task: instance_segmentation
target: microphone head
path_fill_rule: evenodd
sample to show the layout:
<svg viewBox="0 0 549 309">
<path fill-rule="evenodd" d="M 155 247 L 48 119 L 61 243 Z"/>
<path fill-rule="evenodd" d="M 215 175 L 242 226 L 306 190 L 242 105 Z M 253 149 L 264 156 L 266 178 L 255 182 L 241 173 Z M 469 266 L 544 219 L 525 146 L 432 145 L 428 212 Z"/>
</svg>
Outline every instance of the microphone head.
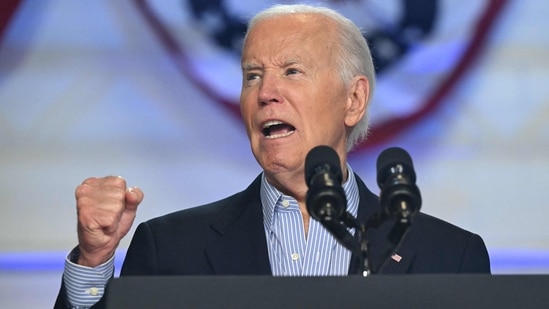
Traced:
<svg viewBox="0 0 549 309">
<path fill-rule="evenodd" d="M 306 157 L 305 164 L 305 179 L 308 186 L 310 186 L 311 181 L 314 176 L 322 172 L 329 173 L 335 177 L 338 182 L 338 185 L 341 185 L 342 181 L 342 173 L 340 165 L 340 160 L 338 155 L 335 150 L 328 146 L 321 145 L 323 146 L 317 146 L 310 150 Z"/>
<path fill-rule="evenodd" d="M 335 150 L 327 146 L 317 146 L 310 151 L 307 155 L 305 163 L 305 178 L 308 188 L 306 196 L 306 203 L 307 209 L 312 218 L 324 223 L 329 222 L 335 222 L 339 220 L 345 212 L 347 204 L 345 193 L 342 187 L 342 174 L 339 157 Z"/>
<path fill-rule="evenodd" d="M 385 184 L 387 180 L 393 173 L 398 172 L 405 174 L 414 185 L 416 180 L 416 175 L 414 169 L 411 157 L 404 149 L 397 147 L 392 147 L 386 149 L 382 151 L 377 160 L 377 182 L 380 188 Z M 395 169 L 400 169 L 396 172 Z"/>
<path fill-rule="evenodd" d="M 393 147 L 385 150 L 379 155 L 377 163 L 378 174 L 377 175 L 377 181 L 381 190 L 380 197 L 380 203 L 386 214 L 397 219 L 398 222 L 409 224 L 410 220 L 419 210 L 421 206 L 421 195 L 418 188 L 415 183 L 416 179 L 416 175 L 413 166 L 411 157 L 403 148 Z"/>
</svg>

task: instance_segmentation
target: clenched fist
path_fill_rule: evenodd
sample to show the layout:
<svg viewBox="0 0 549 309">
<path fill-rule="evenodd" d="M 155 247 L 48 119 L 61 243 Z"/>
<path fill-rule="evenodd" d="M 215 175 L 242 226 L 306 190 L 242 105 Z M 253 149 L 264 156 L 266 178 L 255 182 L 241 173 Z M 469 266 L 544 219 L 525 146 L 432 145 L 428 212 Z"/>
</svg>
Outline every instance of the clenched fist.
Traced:
<svg viewBox="0 0 549 309">
<path fill-rule="evenodd" d="M 76 188 L 75 193 L 77 204 L 78 226 L 78 236 L 80 253 L 78 264 L 91 267 L 97 266 L 105 262 L 112 257 L 120 241 L 129 231 L 135 218 L 137 207 L 143 199 L 144 195 L 138 187 L 127 188 L 126 181 L 121 177 L 109 176 L 102 178 L 89 178 Z"/>
</svg>

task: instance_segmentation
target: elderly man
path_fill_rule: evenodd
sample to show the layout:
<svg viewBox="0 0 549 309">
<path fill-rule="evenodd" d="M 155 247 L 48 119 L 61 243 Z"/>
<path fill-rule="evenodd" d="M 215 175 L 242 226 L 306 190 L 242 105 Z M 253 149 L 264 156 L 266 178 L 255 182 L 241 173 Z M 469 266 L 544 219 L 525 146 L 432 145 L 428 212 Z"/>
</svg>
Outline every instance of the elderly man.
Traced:
<svg viewBox="0 0 549 309">
<path fill-rule="evenodd" d="M 311 219 L 306 206 L 307 186 L 304 175 L 306 154 L 315 146 L 324 145 L 334 148 L 340 159 L 348 212 L 363 223 L 379 209 L 378 197 L 371 193 L 346 162 L 347 153 L 366 136 L 368 128 L 368 105 L 375 83 L 373 64 L 368 46 L 359 29 L 349 20 L 329 9 L 304 5 L 283 5 L 270 8 L 256 15 L 250 22 L 243 46 L 242 65 L 241 115 L 245 124 L 252 151 L 263 171 L 244 191 L 210 204 L 184 210 L 153 219 L 137 226 L 120 275 L 231 275 L 324 276 L 347 275 L 353 267 L 353 254 L 345 248 L 317 221 Z M 79 244 L 67 257 L 63 283 L 56 307 L 72 307 L 101 306 L 104 287 L 113 274 L 113 255 L 120 241 L 130 229 L 138 206 L 144 195 L 139 188 L 127 188 L 124 179 L 119 177 L 88 178 L 76 190 Z M 489 258 L 484 243 L 479 236 L 427 215 L 420 213 L 415 217 L 414 222 L 399 249 L 399 262 L 390 260 L 383 270 L 384 274 L 490 272 Z M 380 264 L 383 250 L 390 227 L 382 227 L 368 234 L 374 263 Z"/>
</svg>

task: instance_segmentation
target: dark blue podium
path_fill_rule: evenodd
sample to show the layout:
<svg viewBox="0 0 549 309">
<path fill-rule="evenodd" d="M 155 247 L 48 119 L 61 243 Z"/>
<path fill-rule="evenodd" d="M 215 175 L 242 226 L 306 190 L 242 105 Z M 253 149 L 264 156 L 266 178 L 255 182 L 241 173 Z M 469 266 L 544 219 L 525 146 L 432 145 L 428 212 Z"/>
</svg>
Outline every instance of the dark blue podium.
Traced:
<svg viewBox="0 0 549 309">
<path fill-rule="evenodd" d="M 549 276 L 545 275 L 379 275 L 364 278 L 359 276 L 339 277 L 279 277 L 257 276 L 189 276 L 141 277 L 124 277 L 113 279 L 107 288 L 107 308 L 445 308 L 549 308 Z"/>
</svg>

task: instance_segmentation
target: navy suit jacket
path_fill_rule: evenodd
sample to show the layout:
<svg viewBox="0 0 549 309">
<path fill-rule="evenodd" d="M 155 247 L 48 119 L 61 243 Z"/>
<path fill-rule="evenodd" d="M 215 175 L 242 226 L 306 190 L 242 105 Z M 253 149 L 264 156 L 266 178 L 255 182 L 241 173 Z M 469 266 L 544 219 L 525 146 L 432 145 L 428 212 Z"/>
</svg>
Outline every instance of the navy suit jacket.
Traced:
<svg viewBox="0 0 549 309">
<path fill-rule="evenodd" d="M 260 200 L 260 177 L 257 177 L 247 189 L 225 199 L 204 206 L 184 210 L 153 219 L 138 226 L 126 256 L 121 275 L 270 275 L 271 271 L 263 222 L 262 206 Z M 384 268 L 384 273 L 396 274 L 417 273 L 490 273 L 488 253 L 482 239 L 477 235 L 420 212 L 415 218 L 397 253 L 403 258 L 398 262 L 391 259 Z M 383 261 L 386 251 L 391 245 L 387 238 L 393 222 L 388 222 L 377 229 L 369 229 L 368 238 L 374 267 L 379 266 Z M 357 175 L 360 198 L 358 217 L 360 221 L 364 222 L 379 210 L 379 201 Z"/>
<path fill-rule="evenodd" d="M 271 271 L 263 222 L 262 206 L 260 200 L 261 177 L 257 177 L 247 189 L 222 200 L 205 205 L 176 212 L 141 223 L 137 228 L 130 245 L 121 272 L 122 276 L 135 275 L 271 275 Z M 397 252 L 401 257 L 400 262 L 389 258 L 383 270 L 383 274 L 440 273 L 490 273 L 490 264 L 487 250 L 480 236 L 428 215 L 420 213 L 414 217 L 413 222 Z M 378 268 L 385 260 L 387 250 L 391 245 L 387 238 L 393 223 L 388 222 L 375 229 L 370 229 L 367 236 L 370 246 L 370 253 L 374 269 Z M 363 223 L 379 210 L 379 198 L 370 191 L 357 175 L 360 198 L 358 218 Z M 349 273 L 355 273 L 357 257 L 353 256 Z M 58 304 L 63 305 L 64 293 L 63 288 L 58 298 Z"/>
</svg>

